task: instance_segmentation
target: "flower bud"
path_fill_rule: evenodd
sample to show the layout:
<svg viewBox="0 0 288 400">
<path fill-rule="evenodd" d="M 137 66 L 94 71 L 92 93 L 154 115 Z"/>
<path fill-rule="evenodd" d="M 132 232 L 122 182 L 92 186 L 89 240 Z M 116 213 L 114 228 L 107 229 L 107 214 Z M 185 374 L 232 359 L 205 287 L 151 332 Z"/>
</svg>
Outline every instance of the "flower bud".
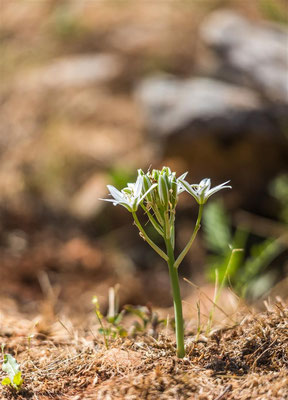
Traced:
<svg viewBox="0 0 288 400">
<path fill-rule="evenodd" d="M 178 200 L 178 184 L 176 180 L 175 173 L 172 180 L 171 178 L 170 200 L 172 208 L 173 209 L 175 208 Z"/>
<path fill-rule="evenodd" d="M 143 191 L 144 193 L 148 192 L 146 196 L 146 200 L 150 203 L 154 202 L 153 201 L 153 190 L 152 188 L 150 192 L 147 191 L 151 188 L 152 184 L 148 176 L 146 175 L 144 175 L 143 178 Z"/>
<path fill-rule="evenodd" d="M 169 200 L 169 191 L 165 177 L 163 175 L 159 175 L 158 182 L 158 191 L 161 204 L 165 206 L 165 208 L 168 208 Z"/>
</svg>

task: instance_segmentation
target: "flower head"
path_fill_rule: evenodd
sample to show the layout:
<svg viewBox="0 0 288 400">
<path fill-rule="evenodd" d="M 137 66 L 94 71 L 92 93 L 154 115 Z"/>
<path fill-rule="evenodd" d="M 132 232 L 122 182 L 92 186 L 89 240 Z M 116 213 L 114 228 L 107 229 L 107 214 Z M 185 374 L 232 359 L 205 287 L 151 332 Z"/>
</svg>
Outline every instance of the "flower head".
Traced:
<svg viewBox="0 0 288 400">
<path fill-rule="evenodd" d="M 174 209 L 177 203 L 179 193 L 184 190 L 178 179 L 183 179 L 187 176 L 187 171 L 178 178 L 176 178 L 176 173 L 171 171 L 169 167 L 163 167 L 162 170 L 153 169 L 152 172 L 148 171 L 146 175 L 142 170 L 139 170 L 143 177 L 144 182 L 143 186 L 143 190 L 147 190 L 155 181 L 158 190 L 152 192 L 148 195 L 146 199 L 150 206 L 155 207 Z"/>
<path fill-rule="evenodd" d="M 125 188 L 120 191 L 111 185 L 106 185 L 113 199 L 99 199 L 105 201 L 112 202 L 114 206 L 119 205 L 125 207 L 128 211 L 132 212 L 136 212 L 140 203 L 143 201 L 148 192 L 149 192 L 155 188 L 156 184 L 152 185 L 144 194 L 142 194 L 143 184 L 143 178 L 139 173 L 137 179 L 135 183 L 128 183 L 126 188 Z"/>
<path fill-rule="evenodd" d="M 211 188 L 211 181 L 209 178 L 205 178 L 198 184 L 193 184 L 191 185 L 183 179 L 179 179 L 179 181 L 182 185 L 184 189 L 185 190 L 195 198 L 199 205 L 201 205 L 205 204 L 210 196 L 219 191 L 226 188 L 233 188 L 229 185 L 225 185 L 231 181 L 227 181 L 213 188 Z"/>
</svg>

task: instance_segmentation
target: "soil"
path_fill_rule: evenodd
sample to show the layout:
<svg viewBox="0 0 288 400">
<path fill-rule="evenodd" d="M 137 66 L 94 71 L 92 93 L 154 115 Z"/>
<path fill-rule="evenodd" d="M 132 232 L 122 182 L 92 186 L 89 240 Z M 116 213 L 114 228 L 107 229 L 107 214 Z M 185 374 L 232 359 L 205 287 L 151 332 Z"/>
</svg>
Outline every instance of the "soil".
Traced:
<svg viewBox="0 0 288 400">
<path fill-rule="evenodd" d="M 267 310 L 262 313 L 247 311 L 238 315 L 239 322 L 231 326 L 214 329 L 208 334 L 195 335 L 192 331 L 186 337 L 187 356 L 182 360 L 175 356 L 175 339 L 172 331 L 165 327 L 152 332 L 148 329 L 136 336 L 121 338 L 108 337 L 108 346 L 105 347 L 103 337 L 98 331 L 95 321 L 80 325 L 63 316 L 51 318 L 47 313 L 32 319 L 12 309 L 13 303 L 1 301 L 0 326 L 0 340 L 5 346 L 5 352 L 14 356 L 20 365 L 24 382 L 22 389 L 18 392 L 8 387 L 1 387 L 0 392 L 1 399 L 75 399 L 199 399 L 203 400 L 238 399 L 288 399 L 288 307 L 279 299 L 273 306 L 266 304 Z M 126 325 L 131 323 L 131 318 L 127 317 Z M 5 374 L 1 371 L 0 378 L 4 378 Z"/>
</svg>

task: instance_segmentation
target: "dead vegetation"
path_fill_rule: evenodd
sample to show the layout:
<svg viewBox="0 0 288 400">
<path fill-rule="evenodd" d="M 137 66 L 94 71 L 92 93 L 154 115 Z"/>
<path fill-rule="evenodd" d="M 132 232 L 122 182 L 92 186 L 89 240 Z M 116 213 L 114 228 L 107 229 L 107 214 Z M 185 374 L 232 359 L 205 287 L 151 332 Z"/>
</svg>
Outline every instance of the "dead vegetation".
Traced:
<svg viewBox="0 0 288 400">
<path fill-rule="evenodd" d="M 94 399 L 214 399 L 286 399 L 288 395 L 288 307 L 279 301 L 272 307 L 268 305 L 266 312 L 259 314 L 251 311 L 237 326 L 215 330 L 208 336 L 200 336 L 197 342 L 194 336 L 186 337 L 187 357 L 181 360 L 175 357 L 174 338 L 163 329 L 156 339 L 146 333 L 137 337 L 111 340 L 109 350 L 105 349 L 102 338 L 93 327 L 82 328 L 78 330 L 68 322 L 55 322 L 49 336 L 38 332 L 33 322 L 2 314 L 0 329 L 1 342 L 5 344 L 5 351 L 15 356 L 21 365 L 24 381 L 23 389 L 18 393 L 8 388 L 1 388 L 1 399 Z"/>
</svg>

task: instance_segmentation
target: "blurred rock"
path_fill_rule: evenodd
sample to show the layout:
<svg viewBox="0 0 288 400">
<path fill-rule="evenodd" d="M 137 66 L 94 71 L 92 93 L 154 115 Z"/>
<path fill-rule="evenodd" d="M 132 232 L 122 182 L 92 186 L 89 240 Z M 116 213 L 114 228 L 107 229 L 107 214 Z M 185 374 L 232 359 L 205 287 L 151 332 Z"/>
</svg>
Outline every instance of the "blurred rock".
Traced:
<svg viewBox="0 0 288 400">
<path fill-rule="evenodd" d="M 222 135 L 226 132 L 232 133 L 236 132 L 240 132 L 244 129 L 252 129 L 254 122 L 252 116 L 257 117 L 257 127 L 266 127 L 267 121 L 261 103 L 257 95 L 251 90 L 211 79 L 200 78 L 183 80 L 163 75 L 146 79 L 139 85 L 136 94 L 144 113 L 146 126 L 156 136 L 168 136 L 189 127 L 190 134 L 199 134 L 204 129 L 213 133 L 218 130 Z"/>
<path fill-rule="evenodd" d="M 233 187 L 234 205 L 246 206 L 250 209 L 259 210 L 262 206 L 264 192 L 268 182 L 280 171 L 287 169 L 288 149 L 288 142 L 283 133 L 284 120 L 287 123 L 288 107 L 284 105 L 272 104 L 266 104 L 257 93 L 250 89 L 211 79 L 198 78 L 183 80 L 165 76 L 154 76 L 143 81 L 136 90 L 136 95 L 144 116 L 144 123 L 151 137 L 158 146 L 160 156 L 171 164 L 180 162 L 185 163 L 185 169 L 191 171 L 193 181 L 207 177 L 212 178 L 215 184 L 231 179 Z M 244 193 L 250 194 L 244 197 Z"/>
<path fill-rule="evenodd" d="M 200 32 L 203 41 L 215 52 L 219 59 L 219 66 L 223 76 L 228 75 L 235 81 L 241 80 L 252 86 L 258 90 L 268 99 L 272 101 L 288 102 L 288 30 L 275 24 L 260 24 L 252 22 L 232 11 L 221 11 L 214 12 L 204 23 Z"/>
<path fill-rule="evenodd" d="M 263 207 L 269 208 L 268 199 L 265 207 L 264 194 L 267 188 L 267 183 L 279 173 L 288 168 L 288 142 L 286 136 L 288 121 L 288 30 L 275 24 L 252 22 L 232 11 L 220 10 L 209 15 L 200 30 L 200 37 L 215 56 L 214 63 L 202 56 L 198 62 L 203 74 L 203 66 L 207 77 L 194 77 L 190 79 L 182 79 L 165 75 L 155 75 L 145 79 L 136 86 L 135 94 L 143 114 L 143 122 L 150 136 L 157 144 L 162 158 L 176 165 L 181 161 L 189 171 L 193 172 L 193 181 L 209 176 L 216 182 L 232 179 L 234 203 L 258 211 Z M 245 199 L 243 193 L 250 193 Z"/>
<path fill-rule="evenodd" d="M 25 80 L 21 77 L 18 79 L 20 87 L 24 87 L 26 89 L 43 89 L 43 86 L 52 89 L 74 88 L 86 86 L 93 84 L 106 83 L 118 77 L 122 70 L 122 63 L 119 57 L 112 54 L 88 54 L 82 55 L 72 56 L 53 61 L 50 65 L 45 66 L 34 71 L 25 74 Z"/>
</svg>

